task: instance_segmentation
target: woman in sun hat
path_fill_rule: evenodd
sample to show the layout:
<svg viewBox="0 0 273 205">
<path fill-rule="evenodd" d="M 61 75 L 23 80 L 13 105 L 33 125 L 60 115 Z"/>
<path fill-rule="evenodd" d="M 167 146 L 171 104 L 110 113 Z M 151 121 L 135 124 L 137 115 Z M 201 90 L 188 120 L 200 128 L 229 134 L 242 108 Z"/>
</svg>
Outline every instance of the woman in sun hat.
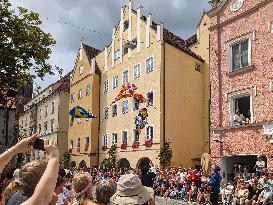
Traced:
<svg viewBox="0 0 273 205">
<path fill-rule="evenodd" d="M 116 193 L 112 196 L 110 200 L 111 204 L 116 205 L 153 205 L 155 204 L 153 195 L 154 193 L 152 188 L 143 186 L 139 177 L 133 174 L 126 174 L 121 177 L 117 183 L 117 189 Z"/>
</svg>

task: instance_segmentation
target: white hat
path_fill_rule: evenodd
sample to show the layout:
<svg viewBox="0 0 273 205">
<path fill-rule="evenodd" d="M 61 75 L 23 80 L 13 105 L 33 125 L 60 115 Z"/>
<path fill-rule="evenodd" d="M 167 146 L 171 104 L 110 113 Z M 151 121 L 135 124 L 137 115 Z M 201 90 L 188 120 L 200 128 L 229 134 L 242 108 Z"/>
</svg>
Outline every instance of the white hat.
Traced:
<svg viewBox="0 0 273 205">
<path fill-rule="evenodd" d="M 126 174 L 121 177 L 117 183 L 117 189 L 116 193 L 112 196 L 110 200 L 111 204 L 120 205 L 132 204 L 136 204 L 140 205 L 145 203 L 149 201 L 152 197 L 154 192 L 152 188 L 143 186 L 138 176 L 137 176 L 133 174 Z"/>
</svg>

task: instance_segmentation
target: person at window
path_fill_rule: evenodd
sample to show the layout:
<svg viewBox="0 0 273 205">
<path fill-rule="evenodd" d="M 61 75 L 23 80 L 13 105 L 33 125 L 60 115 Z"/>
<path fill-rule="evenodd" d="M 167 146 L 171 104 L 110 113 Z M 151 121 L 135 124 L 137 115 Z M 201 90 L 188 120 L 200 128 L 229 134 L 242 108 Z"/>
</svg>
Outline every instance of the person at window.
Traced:
<svg viewBox="0 0 273 205">
<path fill-rule="evenodd" d="M 262 156 L 260 154 L 257 158 L 257 160 L 254 168 L 256 169 L 256 176 L 259 178 L 261 174 L 261 173 L 265 167 L 265 161 L 262 160 Z"/>
<path fill-rule="evenodd" d="M 247 124 L 249 123 L 249 119 L 243 116 L 245 115 L 241 114 L 239 109 L 237 109 L 235 114 L 234 117 L 234 125 L 238 125 L 236 126 L 240 125 Z"/>
</svg>

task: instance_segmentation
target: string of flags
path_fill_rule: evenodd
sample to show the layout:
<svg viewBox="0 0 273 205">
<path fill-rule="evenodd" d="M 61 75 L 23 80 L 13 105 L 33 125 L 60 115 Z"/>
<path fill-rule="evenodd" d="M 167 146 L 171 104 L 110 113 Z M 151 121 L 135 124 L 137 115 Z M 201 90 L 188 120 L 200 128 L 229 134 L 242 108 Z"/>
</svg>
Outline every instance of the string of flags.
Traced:
<svg viewBox="0 0 273 205">
<path fill-rule="evenodd" d="M 101 36 L 107 37 L 111 37 L 112 35 L 108 33 L 101 32 L 94 29 L 78 25 L 74 24 L 64 20 L 62 20 L 59 18 L 58 20 L 53 18 L 45 17 L 46 20 L 59 23 L 65 25 L 81 30 L 88 32 L 96 33 L 97 34 Z"/>
</svg>

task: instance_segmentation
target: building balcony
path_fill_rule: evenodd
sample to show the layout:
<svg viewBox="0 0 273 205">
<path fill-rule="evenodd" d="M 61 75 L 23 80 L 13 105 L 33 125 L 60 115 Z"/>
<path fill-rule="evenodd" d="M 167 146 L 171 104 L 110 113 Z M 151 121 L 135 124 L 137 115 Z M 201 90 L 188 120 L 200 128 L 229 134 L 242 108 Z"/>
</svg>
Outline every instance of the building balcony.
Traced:
<svg viewBox="0 0 273 205">
<path fill-rule="evenodd" d="M 140 144 L 139 141 L 134 141 L 136 142 L 133 142 L 132 148 L 134 149 L 138 149 Z"/>
</svg>

